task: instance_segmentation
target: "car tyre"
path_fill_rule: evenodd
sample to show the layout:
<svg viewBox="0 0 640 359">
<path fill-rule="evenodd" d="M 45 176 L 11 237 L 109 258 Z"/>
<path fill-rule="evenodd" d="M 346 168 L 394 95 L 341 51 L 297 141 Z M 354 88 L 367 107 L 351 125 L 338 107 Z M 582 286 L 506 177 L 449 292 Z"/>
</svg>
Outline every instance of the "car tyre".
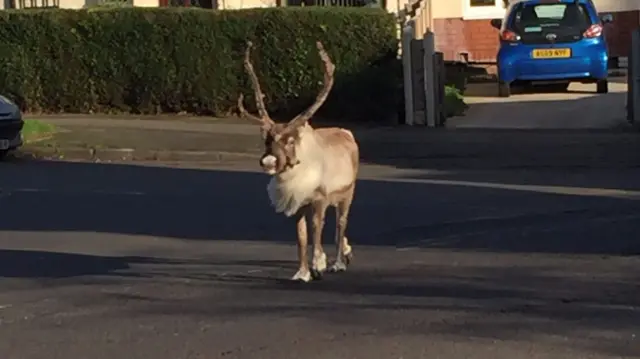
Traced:
<svg viewBox="0 0 640 359">
<path fill-rule="evenodd" d="M 608 93 L 608 80 L 598 80 L 596 84 L 597 89 L 597 93 L 601 94 L 605 94 Z"/>
<path fill-rule="evenodd" d="M 8 155 L 10 151 L 8 150 L 0 150 L 0 161 L 4 160 Z"/>
<path fill-rule="evenodd" d="M 551 86 L 551 90 L 554 92 L 560 93 L 563 92 L 567 92 L 569 88 L 570 84 L 571 83 L 558 83 L 560 84 L 555 84 Z"/>
<path fill-rule="evenodd" d="M 511 87 L 510 83 L 508 83 L 500 81 L 498 84 L 498 93 L 499 97 L 510 97 L 511 93 Z"/>
</svg>

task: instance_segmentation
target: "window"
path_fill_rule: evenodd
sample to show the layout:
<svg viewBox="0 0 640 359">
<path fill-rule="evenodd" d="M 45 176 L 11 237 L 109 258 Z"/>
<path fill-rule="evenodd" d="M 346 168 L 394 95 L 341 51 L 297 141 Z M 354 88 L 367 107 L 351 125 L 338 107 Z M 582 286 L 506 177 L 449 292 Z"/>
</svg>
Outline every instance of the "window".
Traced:
<svg viewBox="0 0 640 359">
<path fill-rule="evenodd" d="M 381 6 L 386 8 L 386 0 L 287 0 L 286 2 L 287 6 L 327 6 L 350 7 L 379 7 Z"/>
<path fill-rule="evenodd" d="M 159 0 L 160 7 L 199 7 L 209 9 L 217 9 L 218 4 L 217 0 Z"/>
<path fill-rule="evenodd" d="M 59 8 L 59 0 L 14 0 L 9 8 L 28 9 L 42 9 Z"/>
<path fill-rule="evenodd" d="M 497 1 L 495 0 L 470 0 L 470 5 L 471 7 L 482 6 L 495 6 Z"/>
<path fill-rule="evenodd" d="M 561 27 L 568 28 L 574 28 L 582 33 L 592 24 L 588 13 L 583 5 L 571 4 L 542 4 L 540 5 L 528 6 L 518 9 L 513 18 L 513 27 L 520 32 L 528 33 L 529 32 L 541 32 L 545 29 L 550 29 L 554 30 Z"/>
<path fill-rule="evenodd" d="M 552 42 L 559 43 L 573 42 L 578 41 L 592 24 L 588 11 L 582 4 L 568 3 L 562 3 L 560 4 L 538 4 L 522 6 L 518 6 L 513 14 L 510 21 L 509 28 L 521 36 L 521 42 L 528 44 L 540 44 Z M 550 34 L 554 38 L 548 38 Z"/>
<path fill-rule="evenodd" d="M 465 5 L 463 19 L 487 19 L 502 18 L 504 17 L 506 5 L 508 4 L 508 0 L 464 0 Z"/>
</svg>

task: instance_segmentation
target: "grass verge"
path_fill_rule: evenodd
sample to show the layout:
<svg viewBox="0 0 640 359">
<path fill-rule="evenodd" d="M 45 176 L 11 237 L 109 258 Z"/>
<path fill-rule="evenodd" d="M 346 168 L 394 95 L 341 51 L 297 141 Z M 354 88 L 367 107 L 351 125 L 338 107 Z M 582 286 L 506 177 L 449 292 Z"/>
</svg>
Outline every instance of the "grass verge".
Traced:
<svg viewBox="0 0 640 359">
<path fill-rule="evenodd" d="M 42 121 L 34 119 L 26 119 L 22 131 L 23 140 L 27 144 L 39 141 L 45 139 L 50 138 L 57 130 L 56 126 L 52 124 Z"/>
<path fill-rule="evenodd" d="M 448 118 L 454 116 L 460 116 L 464 115 L 469 106 L 465 103 L 463 94 L 459 89 L 453 86 L 445 86 L 445 96 L 444 103 L 445 117 Z"/>
</svg>

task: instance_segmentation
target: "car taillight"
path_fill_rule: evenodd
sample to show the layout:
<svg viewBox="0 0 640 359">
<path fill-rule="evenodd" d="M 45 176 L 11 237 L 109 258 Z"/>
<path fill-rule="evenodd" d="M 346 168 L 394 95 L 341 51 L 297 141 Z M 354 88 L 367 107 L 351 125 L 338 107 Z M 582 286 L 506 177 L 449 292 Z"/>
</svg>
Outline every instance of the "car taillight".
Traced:
<svg viewBox="0 0 640 359">
<path fill-rule="evenodd" d="M 500 33 L 500 37 L 503 41 L 512 42 L 516 42 L 520 40 L 520 36 L 514 32 L 513 31 L 505 30 Z"/>
<path fill-rule="evenodd" d="M 586 38 L 595 38 L 601 36 L 603 32 L 603 26 L 599 24 L 595 24 L 591 26 L 582 34 Z"/>
</svg>

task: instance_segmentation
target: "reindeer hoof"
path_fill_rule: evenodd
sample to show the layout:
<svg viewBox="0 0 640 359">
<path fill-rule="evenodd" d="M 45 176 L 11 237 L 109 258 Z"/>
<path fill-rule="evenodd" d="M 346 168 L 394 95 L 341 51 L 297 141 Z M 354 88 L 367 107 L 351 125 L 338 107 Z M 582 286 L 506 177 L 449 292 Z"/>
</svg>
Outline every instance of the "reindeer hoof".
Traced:
<svg viewBox="0 0 640 359">
<path fill-rule="evenodd" d="M 314 280 L 321 280 L 323 277 L 323 271 L 319 271 L 319 270 L 312 269 L 311 272 L 311 278 Z"/>
<path fill-rule="evenodd" d="M 331 273 L 332 272 L 343 272 L 347 270 L 347 268 L 350 264 L 353 258 L 353 252 L 350 251 L 349 253 L 343 255 L 342 258 L 338 258 L 330 268 Z"/>
<path fill-rule="evenodd" d="M 350 251 L 350 252 L 344 255 L 344 261 L 347 266 L 351 264 L 352 261 L 354 256 L 352 251 Z"/>
<path fill-rule="evenodd" d="M 327 258 L 325 253 L 320 253 L 316 255 L 315 254 L 312 261 L 311 276 L 314 280 L 321 279 L 323 275 L 327 268 Z"/>
<path fill-rule="evenodd" d="M 337 261 L 330 267 L 330 271 L 335 273 L 338 272 L 342 272 L 347 270 L 347 263 L 346 263 L 343 261 Z"/>
<path fill-rule="evenodd" d="M 293 281 L 306 282 L 304 283 L 311 281 L 312 279 L 312 274 L 307 270 L 300 270 L 290 279 Z"/>
</svg>

